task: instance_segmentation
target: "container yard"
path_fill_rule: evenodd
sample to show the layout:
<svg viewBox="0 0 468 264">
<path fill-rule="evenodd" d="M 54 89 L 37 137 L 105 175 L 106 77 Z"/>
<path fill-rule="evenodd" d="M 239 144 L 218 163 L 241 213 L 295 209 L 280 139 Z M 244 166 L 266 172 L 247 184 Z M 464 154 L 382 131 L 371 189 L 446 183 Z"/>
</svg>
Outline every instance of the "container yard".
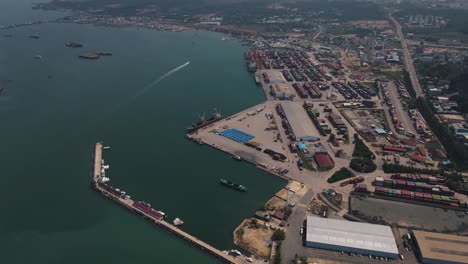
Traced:
<svg viewBox="0 0 468 264">
<path fill-rule="evenodd" d="M 146 219 L 190 243 L 204 251 L 214 256 L 225 263 L 248 263 L 240 257 L 242 256 L 234 257 L 227 253 L 217 249 L 197 238 L 183 231 L 177 227 L 165 221 L 166 214 L 161 211 L 152 208 L 150 204 L 142 201 L 133 201 L 130 196 L 121 190 L 113 187 L 103 182 L 108 180 L 105 176 L 105 168 L 108 167 L 104 163 L 102 152 L 103 152 L 103 144 L 99 142 L 95 144 L 93 159 L 93 165 L 91 186 L 95 190 L 111 200 L 137 214 L 142 216 Z"/>
<path fill-rule="evenodd" d="M 374 194 L 384 196 L 400 199 L 421 202 L 436 206 L 441 206 L 453 208 L 468 208 L 468 204 L 465 202 L 455 197 L 455 192 L 444 185 L 445 181 L 441 178 L 425 175 L 421 175 L 417 174 L 413 175 L 396 174 L 389 177 L 376 177 L 373 183 L 375 190 Z"/>
</svg>

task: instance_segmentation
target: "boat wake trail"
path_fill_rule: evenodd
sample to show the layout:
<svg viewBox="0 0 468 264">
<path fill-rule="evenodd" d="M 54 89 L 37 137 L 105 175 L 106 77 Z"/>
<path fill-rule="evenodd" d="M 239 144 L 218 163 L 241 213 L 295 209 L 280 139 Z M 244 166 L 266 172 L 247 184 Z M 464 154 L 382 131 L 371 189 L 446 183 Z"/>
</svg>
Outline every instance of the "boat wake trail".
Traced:
<svg viewBox="0 0 468 264">
<path fill-rule="evenodd" d="M 137 98 L 144 94 L 151 88 L 156 85 L 163 80 L 168 77 L 180 70 L 188 66 L 190 63 L 188 60 L 187 62 L 175 68 L 161 76 L 157 79 L 143 88 L 138 93 L 133 96 L 131 101 L 132 101 Z"/>
<path fill-rule="evenodd" d="M 113 113 L 125 106 L 130 104 L 138 98 L 145 94 L 153 87 L 166 78 L 186 67 L 191 63 L 188 60 L 187 62 L 175 68 L 164 74 L 155 80 L 144 87 L 140 90 L 128 100 L 125 101 L 115 107 L 111 112 L 112 113 Z"/>
</svg>

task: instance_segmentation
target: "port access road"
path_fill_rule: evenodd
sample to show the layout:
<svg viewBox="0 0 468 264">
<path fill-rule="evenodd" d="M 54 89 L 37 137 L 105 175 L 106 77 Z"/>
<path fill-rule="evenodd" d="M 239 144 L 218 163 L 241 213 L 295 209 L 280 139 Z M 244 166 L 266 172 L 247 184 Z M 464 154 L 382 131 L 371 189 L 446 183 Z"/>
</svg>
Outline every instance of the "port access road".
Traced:
<svg viewBox="0 0 468 264">
<path fill-rule="evenodd" d="M 419 82 L 413 63 L 413 61 L 411 57 L 407 43 L 404 37 L 400 23 L 393 17 L 393 12 L 389 13 L 389 17 L 394 24 L 398 35 L 400 40 L 404 55 L 405 62 L 407 71 L 409 75 L 411 82 L 412 85 L 417 97 L 423 96 L 423 93 L 421 88 Z"/>
<path fill-rule="evenodd" d="M 103 144 L 99 142 L 95 144 L 94 157 L 92 176 L 92 184 L 93 188 L 108 198 L 131 211 L 143 216 L 155 224 L 159 226 L 181 238 L 198 247 L 202 250 L 214 256 L 225 263 L 238 264 L 248 263 L 243 256 L 234 257 L 225 252 L 222 251 L 191 235 L 169 223 L 155 218 L 143 211 L 133 207 L 133 200 L 125 197 L 118 197 L 97 185 L 97 179 L 101 176 L 102 162 L 102 156 Z"/>
</svg>

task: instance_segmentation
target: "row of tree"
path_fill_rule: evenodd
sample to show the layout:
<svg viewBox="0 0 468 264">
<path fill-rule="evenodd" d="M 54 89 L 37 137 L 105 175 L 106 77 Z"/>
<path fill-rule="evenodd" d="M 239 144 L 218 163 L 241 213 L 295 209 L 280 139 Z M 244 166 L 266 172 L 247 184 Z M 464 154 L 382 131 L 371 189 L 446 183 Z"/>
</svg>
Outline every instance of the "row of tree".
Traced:
<svg viewBox="0 0 468 264">
<path fill-rule="evenodd" d="M 449 129 L 446 125 L 441 122 L 436 116 L 431 106 L 426 99 L 420 97 L 416 100 L 416 104 L 418 109 L 430 127 L 433 132 L 447 151 L 450 157 L 455 164 L 458 169 L 464 170 L 468 169 L 468 164 L 465 159 L 468 157 L 468 149 L 465 145 L 460 143 L 453 133 Z"/>
<path fill-rule="evenodd" d="M 384 173 L 406 173 L 415 174 L 413 173 L 422 174 L 435 175 L 439 175 L 445 178 L 447 187 L 453 190 L 466 194 L 468 190 L 468 186 L 465 185 L 463 177 L 460 173 L 444 171 L 445 170 L 440 170 L 426 169 L 403 165 L 390 163 L 384 163 L 383 167 Z"/>
</svg>

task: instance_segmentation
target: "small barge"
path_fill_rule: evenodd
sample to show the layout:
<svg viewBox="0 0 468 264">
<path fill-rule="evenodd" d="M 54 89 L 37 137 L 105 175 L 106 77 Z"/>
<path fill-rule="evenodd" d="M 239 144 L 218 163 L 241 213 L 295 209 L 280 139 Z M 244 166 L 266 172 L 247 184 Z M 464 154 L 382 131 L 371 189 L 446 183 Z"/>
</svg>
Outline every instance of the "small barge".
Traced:
<svg viewBox="0 0 468 264">
<path fill-rule="evenodd" d="M 99 58 L 99 55 L 98 55 L 94 53 L 87 53 L 85 54 L 81 54 L 80 53 L 79 58 L 88 59 L 92 59 L 94 60 Z"/>
<path fill-rule="evenodd" d="M 83 47 L 83 45 L 79 43 L 71 42 L 67 42 L 66 44 L 65 42 L 65 46 L 73 48 L 79 48 Z"/>
<path fill-rule="evenodd" d="M 102 56 L 112 56 L 112 53 L 110 52 L 96 52 L 95 54 Z"/>
<path fill-rule="evenodd" d="M 247 188 L 245 186 L 234 183 L 229 181 L 225 179 L 220 179 L 220 182 L 221 184 L 237 190 L 239 191 L 246 192 L 247 190 Z"/>
<path fill-rule="evenodd" d="M 178 218 L 175 218 L 172 223 L 173 223 L 174 226 L 180 226 L 184 224 L 184 221 Z"/>
</svg>

